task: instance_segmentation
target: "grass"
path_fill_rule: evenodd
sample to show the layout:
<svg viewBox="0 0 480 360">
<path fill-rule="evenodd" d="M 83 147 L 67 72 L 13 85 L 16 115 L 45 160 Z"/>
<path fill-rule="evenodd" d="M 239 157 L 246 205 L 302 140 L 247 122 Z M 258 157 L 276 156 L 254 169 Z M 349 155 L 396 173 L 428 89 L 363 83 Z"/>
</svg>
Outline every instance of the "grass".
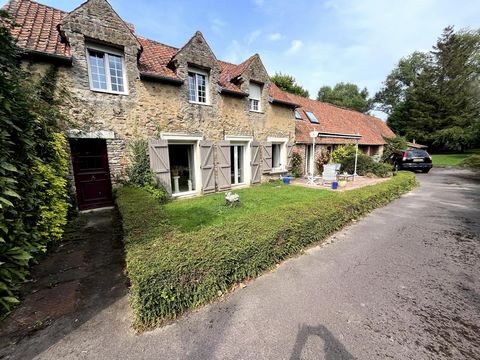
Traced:
<svg viewBox="0 0 480 360">
<path fill-rule="evenodd" d="M 184 200 L 174 201 L 165 205 L 160 204 L 151 194 L 143 189 L 125 186 L 117 189 L 116 200 L 122 217 L 126 254 L 127 272 L 131 281 L 130 298 L 135 317 L 135 328 L 142 329 L 154 327 L 187 311 L 212 301 L 231 290 L 238 283 L 256 277 L 286 258 L 300 252 L 311 244 L 322 240 L 351 221 L 374 209 L 387 203 L 414 187 L 416 183 L 415 174 L 400 172 L 397 176 L 379 184 L 342 193 L 285 185 L 280 183 L 266 184 L 236 191 L 240 195 L 241 203 L 239 207 L 226 207 L 223 193 Z"/>
<path fill-rule="evenodd" d="M 319 190 L 287 185 L 280 183 L 270 183 L 255 187 L 236 190 L 234 191 L 240 195 L 241 201 L 240 206 L 230 208 L 225 206 L 224 194 L 220 193 L 184 200 L 175 201 L 168 203 L 165 207 L 165 213 L 171 226 L 176 230 L 182 232 L 198 231 L 200 228 L 208 226 L 223 226 L 237 219 L 247 216 L 255 216 L 269 211 L 273 208 L 283 207 L 287 208 L 295 204 L 316 201 L 323 199 L 335 197 L 335 193 L 327 190 Z"/>
<path fill-rule="evenodd" d="M 432 154 L 433 165 L 439 167 L 445 167 L 449 166 L 456 167 L 461 166 L 463 161 L 475 154 L 480 154 L 480 149 L 473 149 L 465 151 L 464 153 L 440 154 Z"/>
</svg>

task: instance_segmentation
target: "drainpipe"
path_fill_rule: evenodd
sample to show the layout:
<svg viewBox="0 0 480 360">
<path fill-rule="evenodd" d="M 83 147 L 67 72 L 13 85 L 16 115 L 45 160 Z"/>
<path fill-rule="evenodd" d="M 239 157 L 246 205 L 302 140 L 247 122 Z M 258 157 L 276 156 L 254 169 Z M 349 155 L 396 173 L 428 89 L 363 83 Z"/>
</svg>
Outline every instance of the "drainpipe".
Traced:
<svg viewBox="0 0 480 360">
<path fill-rule="evenodd" d="M 354 171 L 353 178 L 355 181 L 355 179 L 357 175 L 357 166 L 358 150 L 358 139 L 356 142 L 356 149 L 355 160 Z"/>
</svg>

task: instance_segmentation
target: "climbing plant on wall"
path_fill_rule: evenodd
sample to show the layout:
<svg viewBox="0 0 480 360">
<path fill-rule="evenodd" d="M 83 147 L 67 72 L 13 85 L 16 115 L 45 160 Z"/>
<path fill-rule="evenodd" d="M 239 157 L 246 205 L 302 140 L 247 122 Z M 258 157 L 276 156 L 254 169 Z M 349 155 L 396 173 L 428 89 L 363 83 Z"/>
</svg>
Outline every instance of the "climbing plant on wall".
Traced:
<svg viewBox="0 0 480 360">
<path fill-rule="evenodd" d="M 3 26 L 0 27 L 0 313 L 6 314 L 18 301 L 16 291 L 29 272 L 29 268 L 38 256 L 46 251 L 48 244 L 61 238 L 66 219 L 68 205 L 67 200 L 68 194 L 66 177 L 68 169 L 67 141 L 59 126 L 66 120 L 60 105 L 61 101 L 55 92 L 58 75 L 58 69 L 51 67 L 38 82 L 21 68 L 17 50 L 9 33 L 5 12 L 0 12 Z"/>
</svg>

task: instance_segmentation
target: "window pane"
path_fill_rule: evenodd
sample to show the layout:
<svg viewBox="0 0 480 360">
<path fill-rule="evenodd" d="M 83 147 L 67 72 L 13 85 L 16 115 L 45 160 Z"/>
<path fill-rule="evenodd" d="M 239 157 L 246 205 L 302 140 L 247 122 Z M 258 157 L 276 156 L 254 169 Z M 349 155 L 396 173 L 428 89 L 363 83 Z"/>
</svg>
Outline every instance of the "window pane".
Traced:
<svg viewBox="0 0 480 360">
<path fill-rule="evenodd" d="M 196 98 L 196 78 L 194 73 L 188 73 L 189 85 L 189 100 L 192 101 L 197 101 Z"/>
<path fill-rule="evenodd" d="M 244 146 L 238 146 L 238 183 L 243 183 L 244 179 L 244 155 Z"/>
<path fill-rule="evenodd" d="M 250 110 L 253 111 L 259 111 L 259 101 L 254 99 L 249 99 L 250 105 Z"/>
<path fill-rule="evenodd" d="M 92 83 L 92 87 L 95 89 L 107 90 L 107 85 L 106 81 L 105 68 L 104 58 L 105 54 L 100 52 L 93 51 L 89 51 L 89 59 Z"/>
<path fill-rule="evenodd" d="M 110 77 L 111 81 L 112 91 L 122 92 L 124 91 L 123 76 L 122 57 L 116 55 L 108 54 L 109 63 Z"/>
<path fill-rule="evenodd" d="M 206 103 L 206 75 L 196 74 L 197 82 L 198 98 L 198 102 Z"/>
<path fill-rule="evenodd" d="M 280 161 L 281 144 L 272 144 L 272 167 L 274 168 L 278 168 L 281 166 Z"/>
</svg>

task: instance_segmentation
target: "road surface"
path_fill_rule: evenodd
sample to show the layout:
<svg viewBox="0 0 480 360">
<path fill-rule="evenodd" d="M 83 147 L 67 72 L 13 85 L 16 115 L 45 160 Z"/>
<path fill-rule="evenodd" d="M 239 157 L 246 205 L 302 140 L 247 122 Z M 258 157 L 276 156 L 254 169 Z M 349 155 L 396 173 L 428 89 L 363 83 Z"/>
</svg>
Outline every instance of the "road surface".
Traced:
<svg viewBox="0 0 480 360">
<path fill-rule="evenodd" d="M 331 237 L 328 242 L 280 265 L 276 270 L 262 276 L 222 301 L 209 305 L 183 317 L 173 324 L 141 335 L 134 334 L 130 327 L 131 316 L 126 295 L 99 308 L 75 325 L 72 317 L 62 320 L 73 322 L 68 327 L 54 324 L 15 345 L 12 358 L 72 359 L 76 358 L 113 359 L 480 359 L 480 175 L 466 171 L 443 169 L 435 169 L 429 174 L 417 174 L 422 186 L 411 193 L 374 212 Z"/>
</svg>

